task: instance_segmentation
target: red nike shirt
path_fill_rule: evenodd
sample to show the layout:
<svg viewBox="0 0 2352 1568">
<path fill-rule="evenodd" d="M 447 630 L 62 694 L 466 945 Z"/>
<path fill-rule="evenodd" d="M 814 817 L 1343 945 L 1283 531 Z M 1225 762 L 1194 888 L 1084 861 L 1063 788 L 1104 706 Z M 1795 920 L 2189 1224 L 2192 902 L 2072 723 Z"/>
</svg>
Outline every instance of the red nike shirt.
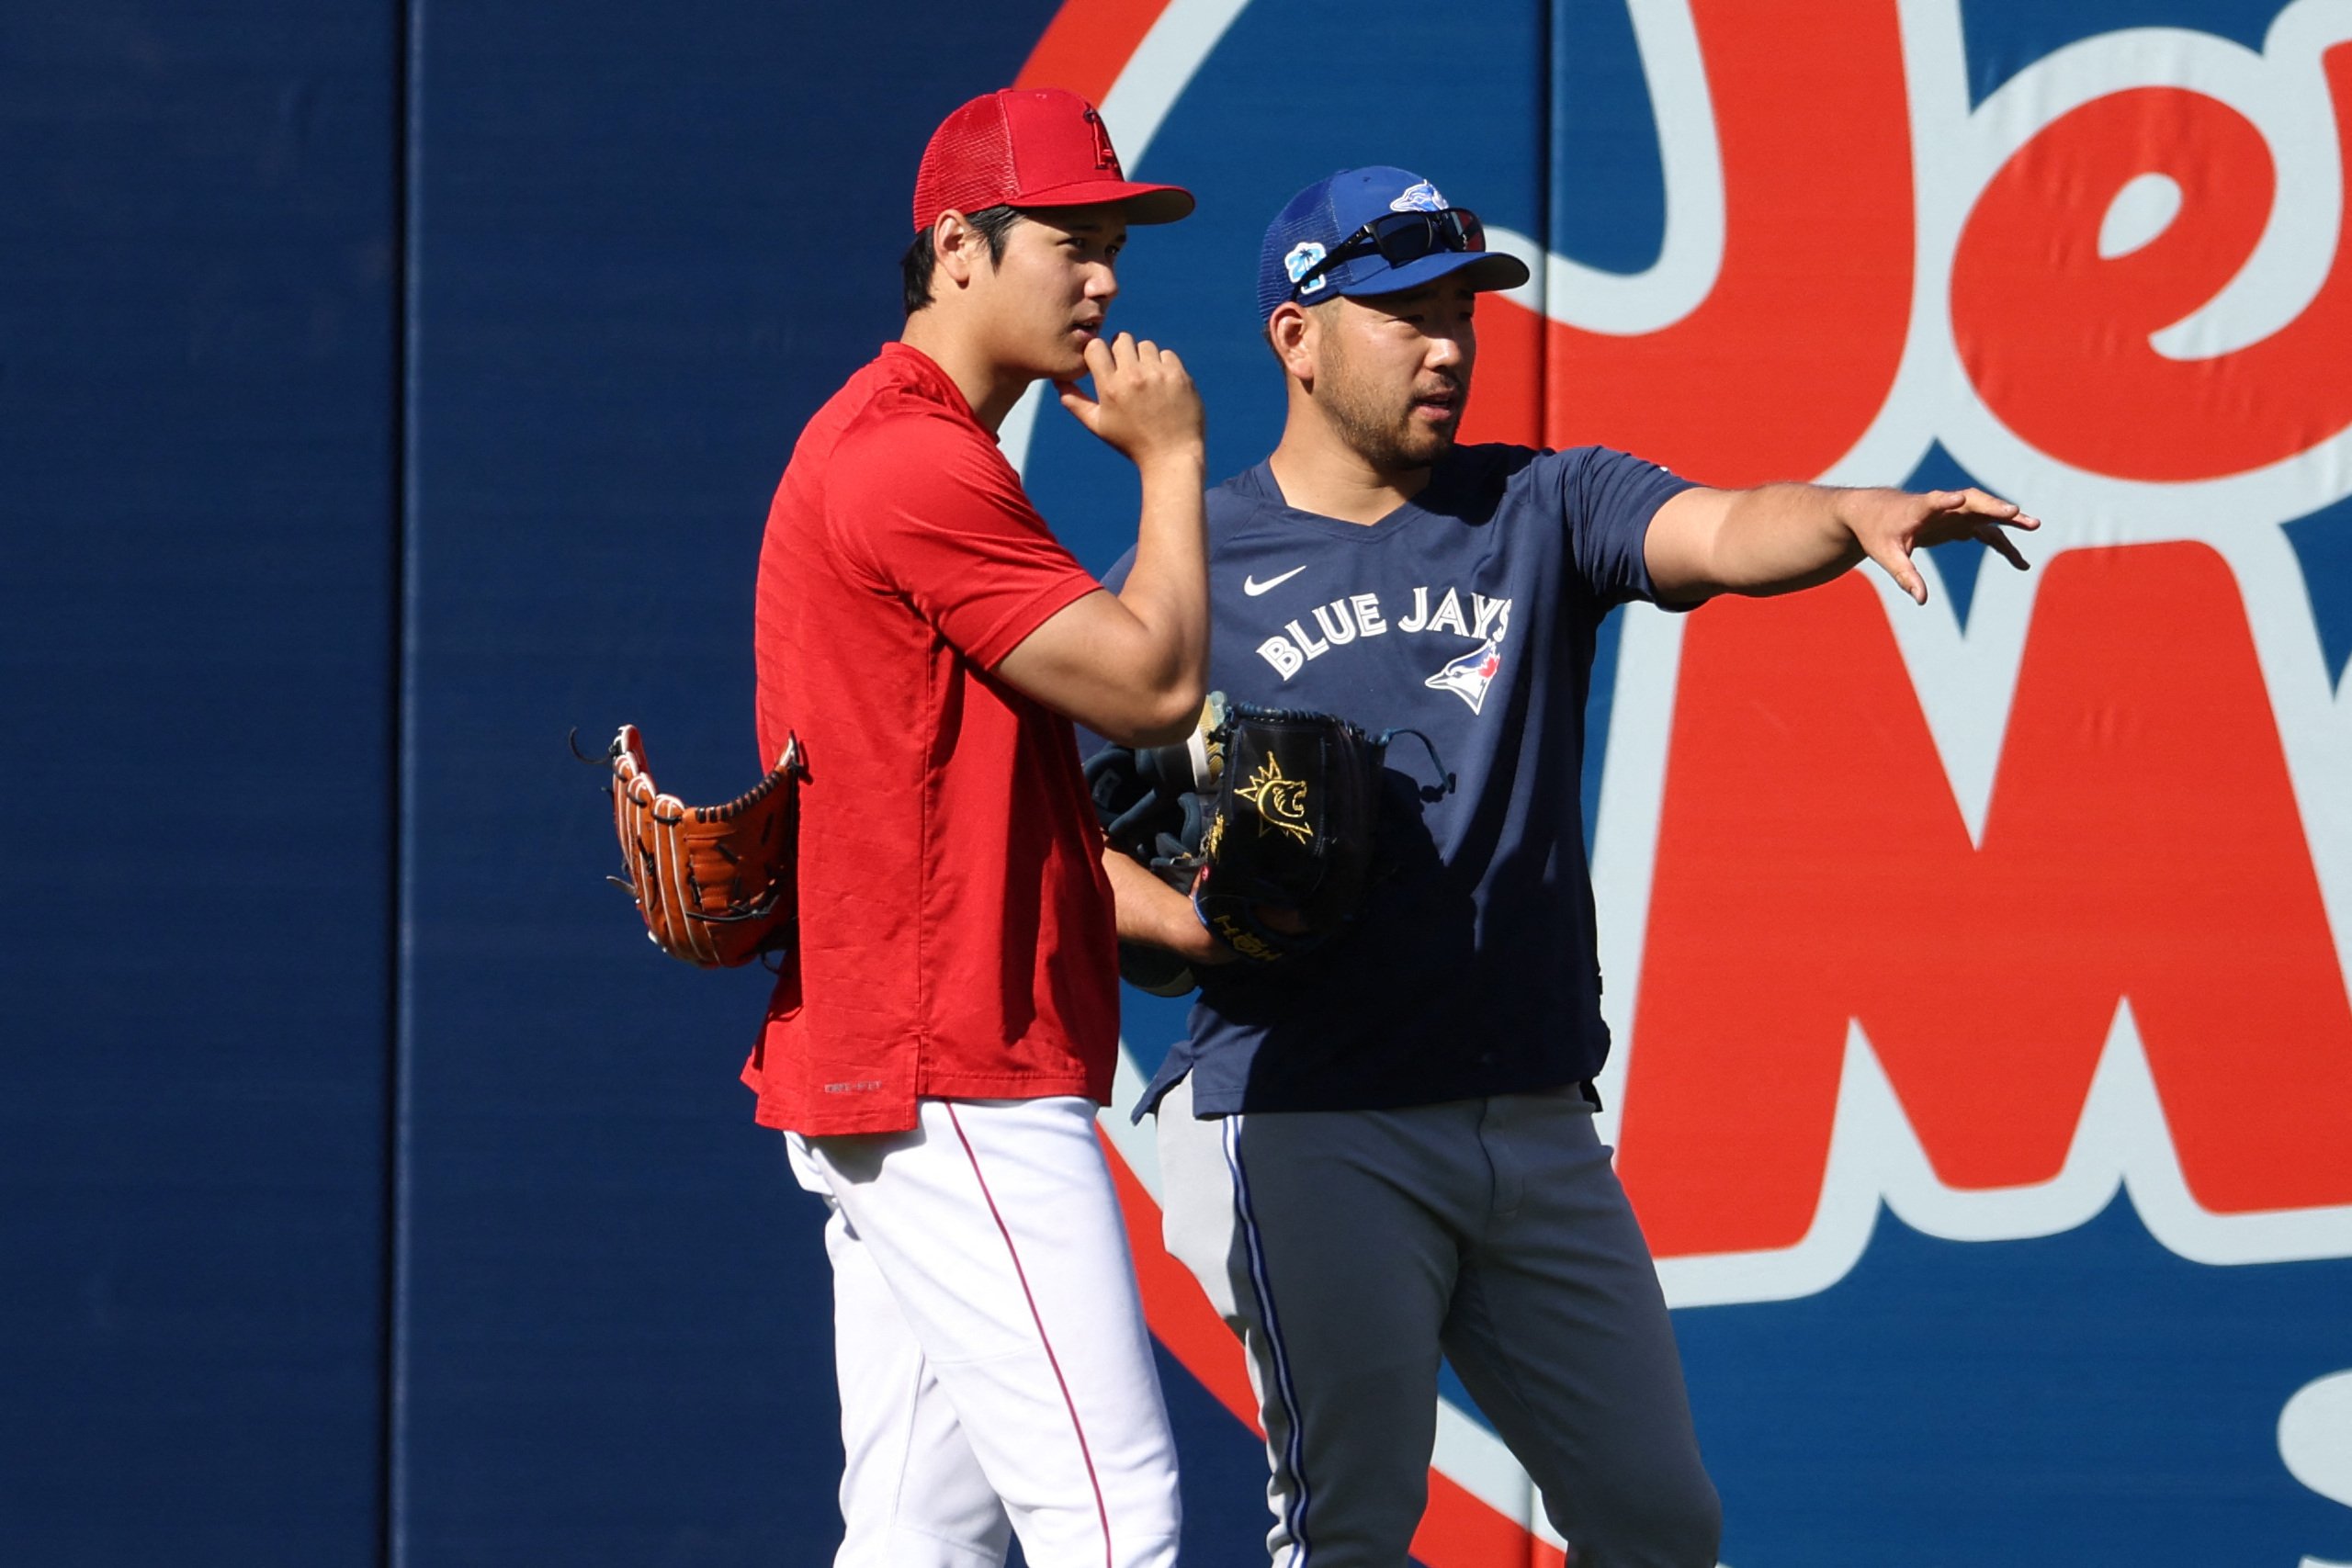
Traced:
<svg viewBox="0 0 2352 1568">
<path fill-rule="evenodd" d="M 1116 1052 L 1118 998 L 1114 915 L 1098 829 L 1069 721 L 993 677 L 992 668 L 1046 619 L 1100 585 L 1055 538 L 948 375 L 921 352 L 895 343 L 849 380 L 804 429 L 771 508 L 758 571 L 756 643 L 760 744 L 770 765 L 795 732 L 808 755 L 799 833 L 799 950 L 783 972 L 743 1078 L 759 1092 L 759 1122 L 811 1135 L 897 1131 L 915 1126 L 917 1097 L 1030 1098 L 1079 1092 L 1107 1102 Z"/>
</svg>

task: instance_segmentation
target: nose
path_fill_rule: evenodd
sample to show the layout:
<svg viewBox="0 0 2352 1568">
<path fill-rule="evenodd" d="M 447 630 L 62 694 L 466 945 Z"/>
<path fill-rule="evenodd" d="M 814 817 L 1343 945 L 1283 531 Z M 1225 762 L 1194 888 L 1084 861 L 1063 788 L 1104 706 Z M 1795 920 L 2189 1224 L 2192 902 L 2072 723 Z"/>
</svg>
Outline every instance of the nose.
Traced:
<svg viewBox="0 0 2352 1568">
<path fill-rule="evenodd" d="M 1119 287 L 1114 268 L 1109 262 L 1098 262 L 1090 265 L 1085 290 L 1087 299 L 1107 302 L 1116 296 Z"/>
<path fill-rule="evenodd" d="M 1458 378 L 1466 377 L 1476 354 L 1476 341 L 1474 319 L 1465 309 L 1458 317 L 1449 320 L 1442 319 L 1430 330 L 1427 363 L 1430 368 L 1447 372 Z"/>
</svg>

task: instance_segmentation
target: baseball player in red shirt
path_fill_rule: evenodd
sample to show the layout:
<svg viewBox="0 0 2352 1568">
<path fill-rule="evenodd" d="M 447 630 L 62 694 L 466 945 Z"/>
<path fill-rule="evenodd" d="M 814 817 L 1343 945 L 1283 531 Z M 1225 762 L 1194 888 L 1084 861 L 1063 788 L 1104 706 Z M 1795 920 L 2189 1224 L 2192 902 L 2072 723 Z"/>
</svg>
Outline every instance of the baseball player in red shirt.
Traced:
<svg viewBox="0 0 2352 1568">
<path fill-rule="evenodd" d="M 844 1444 L 842 1568 L 1001 1563 L 1015 1532 L 1033 1568 L 1156 1568 L 1174 1562 L 1180 1528 L 1174 1452 L 1094 1113 L 1110 1094 L 1119 1014 L 1113 907 L 1071 722 L 1138 744 L 1188 733 L 1204 698 L 1207 629 L 1202 406 L 1176 355 L 1103 331 L 1127 227 L 1181 220 L 1194 205 L 1183 189 L 1127 182 L 1097 112 L 1072 93 L 1003 90 L 963 105 L 933 135 L 916 181 L 904 335 L 853 377 L 804 429 L 771 509 L 759 567 L 756 637 L 760 745 L 770 757 L 796 732 L 808 756 L 799 845 L 800 936 L 745 1073 L 763 1123 L 786 1131 L 796 1177 L 828 1201 Z M 1134 569 L 1115 595 L 1081 568 L 1033 508 L 994 434 L 1019 396 L 1040 378 L 1055 382 L 1065 410 L 1137 466 L 1143 498 Z"/>
</svg>

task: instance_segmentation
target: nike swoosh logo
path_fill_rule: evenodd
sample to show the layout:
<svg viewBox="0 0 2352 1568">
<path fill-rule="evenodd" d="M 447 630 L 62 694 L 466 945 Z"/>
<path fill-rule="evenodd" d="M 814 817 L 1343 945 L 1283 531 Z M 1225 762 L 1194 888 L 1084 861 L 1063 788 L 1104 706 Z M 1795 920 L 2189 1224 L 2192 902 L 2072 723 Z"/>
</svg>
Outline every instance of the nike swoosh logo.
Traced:
<svg viewBox="0 0 2352 1568">
<path fill-rule="evenodd" d="M 1247 595 L 1255 597 L 1263 594 L 1303 571 L 1306 568 L 1303 565 L 1261 582 L 1252 575 L 1245 577 L 1244 591 Z"/>
</svg>

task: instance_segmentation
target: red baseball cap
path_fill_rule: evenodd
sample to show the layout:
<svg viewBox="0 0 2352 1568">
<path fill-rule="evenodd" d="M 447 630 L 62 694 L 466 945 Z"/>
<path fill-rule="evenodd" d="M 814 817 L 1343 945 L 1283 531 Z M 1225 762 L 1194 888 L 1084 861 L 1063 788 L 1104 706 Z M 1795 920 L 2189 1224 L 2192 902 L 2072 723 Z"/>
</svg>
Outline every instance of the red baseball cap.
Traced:
<svg viewBox="0 0 2352 1568">
<path fill-rule="evenodd" d="M 949 115 L 930 139 L 913 189 L 914 230 L 926 231 L 943 211 L 953 209 L 968 214 L 999 205 L 1048 209 L 1119 202 L 1131 225 L 1178 221 L 1194 209 L 1194 197 L 1180 186 L 1127 182 L 1101 116 L 1084 98 L 1063 88 L 1005 89 L 972 99 Z"/>
</svg>

